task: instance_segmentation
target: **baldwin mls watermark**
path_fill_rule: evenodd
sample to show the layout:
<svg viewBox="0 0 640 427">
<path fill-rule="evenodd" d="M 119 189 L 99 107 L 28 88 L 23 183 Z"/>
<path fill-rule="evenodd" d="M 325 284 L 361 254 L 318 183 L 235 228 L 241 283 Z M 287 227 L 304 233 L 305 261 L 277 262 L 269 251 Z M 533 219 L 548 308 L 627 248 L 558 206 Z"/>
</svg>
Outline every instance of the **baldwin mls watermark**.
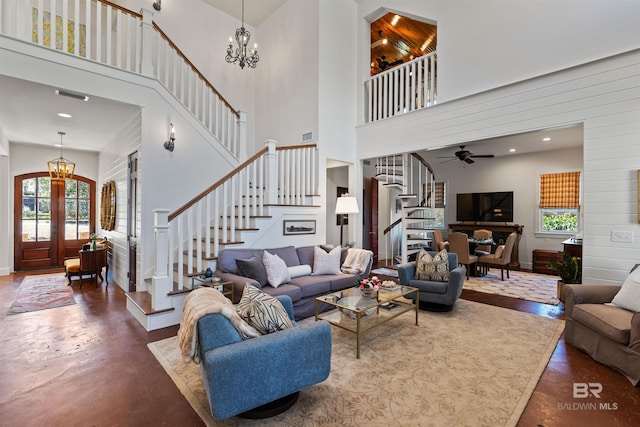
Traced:
<svg viewBox="0 0 640 427">
<path fill-rule="evenodd" d="M 558 402 L 558 410 L 581 411 L 614 411 L 618 409 L 618 402 L 602 401 L 603 387 L 601 383 L 573 383 L 572 394 L 573 399 L 590 399 L 590 401 Z M 595 401 L 592 399 L 598 399 Z"/>
</svg>

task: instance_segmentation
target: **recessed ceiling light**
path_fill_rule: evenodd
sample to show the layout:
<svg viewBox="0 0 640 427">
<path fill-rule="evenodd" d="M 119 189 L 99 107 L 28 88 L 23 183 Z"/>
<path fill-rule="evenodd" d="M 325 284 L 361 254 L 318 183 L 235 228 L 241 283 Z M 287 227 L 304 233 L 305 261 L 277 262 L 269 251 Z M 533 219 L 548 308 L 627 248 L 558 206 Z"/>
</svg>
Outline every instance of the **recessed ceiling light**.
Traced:
<svg viewBox="0 0 640 427">
<path fill-rule="evenodd" d="M 58 116 L 64 118 L 70 118 L 73 116 L 67 113 L 57 113 Z"/>
<path fill-rule="evenodd" d="M 542 141 L 546 142 L 551 141 L 551 138 L 550 137 L 546 137 L 542 139 L 544 140 Z"/>
<path fill-rule="evenodd" d="M 509 152 L 516 152 L 516 149 L 515 148 L 511 148 L 510 150 L 509 148 Z"/>
<path fill-rule="evenodd" d="M 392 26 L 396 26 L 397 22 L 399 21 L 400 17 L 399 15 L 395 15 L 393 19 L 392 20 L 391 24 Z"/>
</svg>

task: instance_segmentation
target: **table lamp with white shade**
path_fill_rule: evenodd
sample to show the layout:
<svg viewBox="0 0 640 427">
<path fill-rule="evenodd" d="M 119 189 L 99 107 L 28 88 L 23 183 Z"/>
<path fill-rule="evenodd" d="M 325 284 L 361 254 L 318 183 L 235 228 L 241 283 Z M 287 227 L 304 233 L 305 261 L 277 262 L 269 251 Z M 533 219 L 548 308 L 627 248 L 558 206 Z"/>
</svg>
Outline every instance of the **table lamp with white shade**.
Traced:
<svg viewBox="0 0 640 427">
<path fill-rule="evenodd" d="M 340 216 L 340 245 L 343 246 L 343 238 L 344 214 L 355 214 L 359 213 L 357 198 L 348 196 L 348 194 L 343 194 L 342 196 L 337 198 L 336 205 L 335 213 Z"/>
</svg>

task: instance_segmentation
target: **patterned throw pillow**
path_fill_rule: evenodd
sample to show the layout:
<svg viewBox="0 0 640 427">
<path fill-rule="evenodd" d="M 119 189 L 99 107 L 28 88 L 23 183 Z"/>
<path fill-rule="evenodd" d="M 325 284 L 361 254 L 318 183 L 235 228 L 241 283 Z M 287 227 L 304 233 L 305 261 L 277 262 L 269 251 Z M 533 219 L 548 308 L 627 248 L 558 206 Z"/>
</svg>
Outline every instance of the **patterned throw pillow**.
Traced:
<svg viewBox="0 0 640 427">
<path fill-rule="evenodd" d="M 247 284 L 244 289 L 242 297 L 236 308 L 237 313 L 250 325 L 264 335 L 270 333 L 287 329 L 292 327 L 293 325 L 286 311 L 280 302 L 275 298 L 263 292 L 254 286 Z"/>
<path fill-rule="evenodd" d="M 321 248 L 316 246 L 314 249 L 314 258 L 313 273 L 314 275 L 333 274 L 341 274 L 340 265 L 341 247 L 337 247 L 333 249 L 328 253 Z"/>
<path fill-rule="evenodd" d="M 265 268 L 268 283 L 273 287 L 277 287 L 281 284 L 290 282 L 291 278 L 286 263 L 278 255 L 272 254 L 264 250 L 262 261 Z"/>
<path fill-rule="evenodd" d="M 448 252 L 444 249 L 433 257 L 428 252 L 421 248 L 417 258 L 416 269 L 416 279 L 420 280 L 437 281 L 447 282 L 449 278 Z"/>
</svg>

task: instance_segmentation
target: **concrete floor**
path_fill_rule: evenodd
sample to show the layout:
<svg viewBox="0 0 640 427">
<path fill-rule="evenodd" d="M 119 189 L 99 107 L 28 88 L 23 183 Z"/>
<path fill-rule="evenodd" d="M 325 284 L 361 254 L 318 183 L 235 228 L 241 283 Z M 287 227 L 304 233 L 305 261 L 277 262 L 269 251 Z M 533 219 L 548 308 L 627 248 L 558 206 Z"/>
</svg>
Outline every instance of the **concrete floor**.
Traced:
<svg viewBox="0 0 640 427">
<path fill-rule="evenodd" d="M 75 305 L 9 316 L 5 315 L 15 296 L 25 274 L 20 273 L 0 277 L 0 298 L 2 310 L 0 317 L 0 426 L 201 426 L 202 422 L 146 347 L 147 343 L 175 335 L 177 326 L 147 333 L 125 309 L 125 293 L 111 282 L 108 286 L 85 283 L 81 291 L 74 282 Z M 519 422 L 519 426 L 636 426 L 640 407 L 640 388 L 635 388 L 621 375 L 595 362 L 587 356 L 564 343 L 561 339 Z M 615 403 L 617 410 L 573 410 L 559 409 L 559 405 L 572 402 L 572 386 L 574 382 L 598 382 L 603 384 L 602 402 Z M 564 318 L 563 308 L 464 290 L 462 298 L 555 318 Z"/>
</svg>

